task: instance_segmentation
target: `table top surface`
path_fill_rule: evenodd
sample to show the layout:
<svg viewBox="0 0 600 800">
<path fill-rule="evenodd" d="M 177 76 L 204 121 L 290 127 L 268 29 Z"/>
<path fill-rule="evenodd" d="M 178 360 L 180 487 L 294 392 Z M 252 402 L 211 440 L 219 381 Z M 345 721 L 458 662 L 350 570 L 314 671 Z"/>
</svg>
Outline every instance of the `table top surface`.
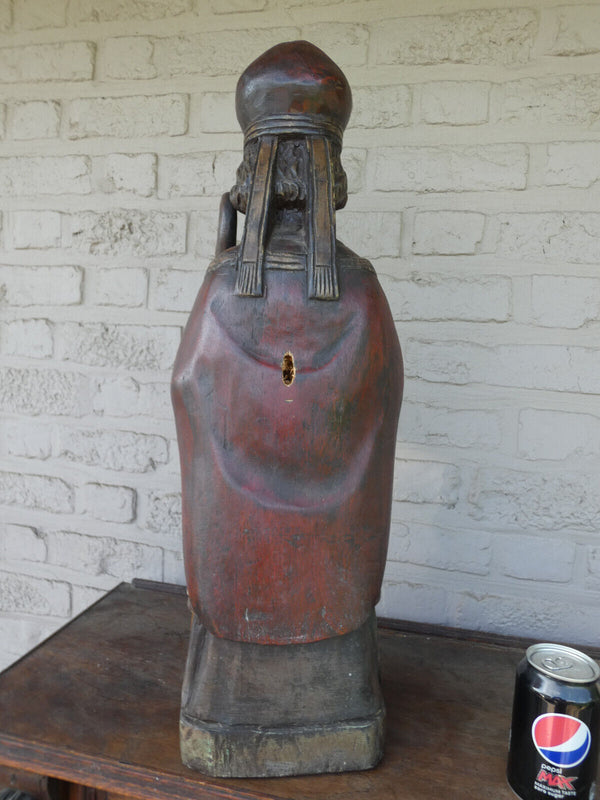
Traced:
<svg viewBox="0 0 600 800">
<path fill-rule="evenodd" d="M 504 780 L 515 669 L 523 654 L 522 647 L 380 628 L 381 675 L 387 710 L 385 758 L 375 770 L 345 774 L 262 779 L 212 779 L 187 769 L 180 763 L 178 723 L 180 696 L 190 618 L 184 595 L 122 584 L 0 676 L 0 763 L 123 794 L 144 798 L 258 800 L 362 800 L 374 798 L 417 800 L 434 796 L 465 800 L 507 800 L 515 797 Z"/>
</svg>

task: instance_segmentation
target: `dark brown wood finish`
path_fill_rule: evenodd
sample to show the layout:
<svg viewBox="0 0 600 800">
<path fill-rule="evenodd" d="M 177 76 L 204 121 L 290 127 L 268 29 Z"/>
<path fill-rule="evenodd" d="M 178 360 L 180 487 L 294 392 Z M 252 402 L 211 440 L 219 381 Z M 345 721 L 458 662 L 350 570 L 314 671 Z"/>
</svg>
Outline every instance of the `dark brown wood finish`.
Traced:
<svg viewBox="0 0 600 800">
<path fill-rule="evenodd" d="M 185 800 L 290 800 L 416 800 L 443 797 L 453 800 L 507 800 L 513 796 L 504 778 L 514 673 L 523 648 L 421 632 L 379 629 L 383 687 L 388 710 L 386 750 L 383 762 L 374 770 L 358 773 L 267 779 L 209 779 L 182 766 L 179 755 L 178 722 L 181 685 L 190 617 L 184 596 L 177 592 L 157 591 L 123 584 L 0 676 L 0 775 L 28 773 L 24 788 L 30 791 L 38 785 L 31 773 L 70 781 L 69 799 L 108 792 L 109 800 L 116 800 L 117 796 Z M 82 794 L 81 786 L 99 790 Z"/>
<path fill-rule="evenodd" d="M 236 113 L 244 134 L 244 152 L 234 186 L 221 204 L 216 256 L 206 272 L 176 355 L 171 387 L 181 465 L 183 554 L 190 604 L 196 617 L 185 672 L 180 721 L 182 763 L 210 776 L 252 778 L 294 776 L 369 769 L 380 761 L 383 753 L 384 709 L 378 679 L 374 608 L 380 595 L 389 536 L 396 435 L 403 385 L 402 356 L 393 317 L 372 265 L 335 240 L 335 213 L 347 200 L 347 180 L 340 159 L 343 135 L 352 107 L 350 86 L 340 67 L 310 41 L 277 43 L 251 63 L 241 75 L 236 88 Z M 237 211 L 246 215 L 239 247 L 234 229 Z"/>
</svg>

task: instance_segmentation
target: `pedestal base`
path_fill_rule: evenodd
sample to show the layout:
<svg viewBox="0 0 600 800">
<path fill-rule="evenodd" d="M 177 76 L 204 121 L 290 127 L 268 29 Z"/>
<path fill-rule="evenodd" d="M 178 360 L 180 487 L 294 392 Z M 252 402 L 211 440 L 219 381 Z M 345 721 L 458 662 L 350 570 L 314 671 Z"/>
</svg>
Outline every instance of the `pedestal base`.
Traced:
<svg viewBox="0 0 600 800">
<path fill-rule="evenodd" d="M 360 629 L 349 634 L 309 644 L 277 646 L 251 644 L 218 639 L 204 629 L 194 616 L 183 688 L 180 727 L 181 756 L 184 764 L 214 777 L 267 777 L 368 769 L 376 765 L 383 754 L 384 707 L 379 683 L 375 618 L 373 614 Z"/>
</svg>

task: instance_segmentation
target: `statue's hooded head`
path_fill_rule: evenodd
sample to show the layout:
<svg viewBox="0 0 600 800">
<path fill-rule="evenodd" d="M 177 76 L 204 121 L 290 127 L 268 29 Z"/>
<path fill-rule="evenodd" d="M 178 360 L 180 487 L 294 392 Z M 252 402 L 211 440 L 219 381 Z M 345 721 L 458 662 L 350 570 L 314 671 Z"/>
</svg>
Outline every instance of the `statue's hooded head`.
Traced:
<svg viewBox="0 0 600 800">
<path fill-rule="evenodd" d="M 236 94 L 236 113 L 244 134 L 244 159 L 238 171 L 236 184 L 231 191 L 231 200 L 235 208 L 247 214 L 246 232 L 250 225 L 264 229 L 270 205 L 306 208 L 312 219 L 328 220 L 315 232 L 312 250 L 309 254 L 310 296 L 322 299 L 336 299 L 338 294 L 334 244 L 325 246 L 335 235 L 334 209 L 344 207 L 347 196 L 347 180 L 340 161 L 342 137 L 350 115 L 352 105 L 350 88 L 342 70 L 322 51 L 305 40 L 278 44 L 253 61 L 239 79 Z M 262 268 L 260 246 L 243 248 L 247 239 L 245 232 L 241 247 L 237 288 L 239 294 L 262 295 Z"/>
<path fill-rule="evenodd" d="M 342 71 L 323 51 L 306 41 L 294 41 L 280 44 L 267 51 L 248 66 L 239 79 L 236 92 L 236 111 L 239 122 L 247 141 L 263 134 L 290 134 L 303 136 L 310 135 L 330 138 L 341 144 L 342 136 L 350 115 L 352 104 L 350 87 Z"/>
</svg>

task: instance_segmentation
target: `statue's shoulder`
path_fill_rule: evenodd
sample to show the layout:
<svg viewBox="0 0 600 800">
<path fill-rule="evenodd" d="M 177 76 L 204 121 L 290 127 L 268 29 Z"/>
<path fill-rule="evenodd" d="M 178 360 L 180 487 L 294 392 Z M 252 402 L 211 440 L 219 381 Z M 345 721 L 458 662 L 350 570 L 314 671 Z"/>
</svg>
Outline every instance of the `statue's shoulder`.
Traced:
<svg viewBox="0 0 600 800">
<path fill-rule="evenodd" d="M 212 260 L 207 269 L 207 272 L 213 272 L 222 268 L 235 267 L 237 263 L 239 244 L 223 251 Z"/>
<path fill-rule="evenodd" d="M 361 257 L 345 245 L 340 241 L 336 239 L 336 261 L 339 268 L 343 270 L 362 270 L 373 273 L 375 272 L 373 265 L 366 259 Z"/>
<path fill-rule="evenodd" d="M 374 268 L 370 262 L 357 254 L 337 239 L 336 244 L 336 261 L 339 268 L 343 270 L 362 270 L 373 273 L 375 272 Z M 239 244 L 222 252 L 212 260 L 208 267 L 207 272 L 214 272 L 221 269 L 235 268 L 237 264 L 239 249 Z"/>
</svg>

